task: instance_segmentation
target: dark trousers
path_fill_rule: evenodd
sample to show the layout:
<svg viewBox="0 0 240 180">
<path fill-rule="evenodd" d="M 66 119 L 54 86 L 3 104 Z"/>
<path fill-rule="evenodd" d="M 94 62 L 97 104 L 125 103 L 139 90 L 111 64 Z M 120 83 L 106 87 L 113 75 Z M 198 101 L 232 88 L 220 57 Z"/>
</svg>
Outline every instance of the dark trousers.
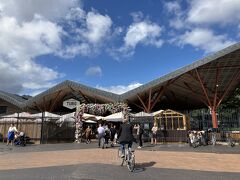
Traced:
<svg viewBox="0 0 240 180">
<path fill-rule="evenodd" d="M 143 146 L 142 139 L 142 134 L 140 134 L 139 136 L 138 134 L 138 138 L 139 146 L 143 147 L 141 146 Z"/>
</svg>

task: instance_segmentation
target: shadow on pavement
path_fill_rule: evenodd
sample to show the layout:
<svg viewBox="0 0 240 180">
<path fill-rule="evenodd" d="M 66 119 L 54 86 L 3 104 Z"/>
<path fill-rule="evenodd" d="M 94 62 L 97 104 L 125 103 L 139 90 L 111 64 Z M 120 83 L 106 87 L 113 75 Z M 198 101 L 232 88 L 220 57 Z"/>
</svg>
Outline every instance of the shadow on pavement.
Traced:
<svg viewBox="0 0 240 180">
<path fill-rule="evenodd" d="M 141 163 L 136 164 L 134 171 L 134 173 L 136 173 L 140 172 L 145 171 L 147 167 L 151 167 L 155 164 L 157 163 L 152 161 L 151 162 L 147 162 Z"/>
</svg>

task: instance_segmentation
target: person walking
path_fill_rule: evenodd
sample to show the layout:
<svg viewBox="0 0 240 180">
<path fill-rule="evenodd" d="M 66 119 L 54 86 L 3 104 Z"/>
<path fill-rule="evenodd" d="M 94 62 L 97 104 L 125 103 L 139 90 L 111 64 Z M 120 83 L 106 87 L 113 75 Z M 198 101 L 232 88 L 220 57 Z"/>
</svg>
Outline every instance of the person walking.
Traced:
<svg viewBox="0 0 240 180">
<path fill-rule="evenodd" d="M 137 126 L 137 135 L 139 146 L 138 147 L 139 149 L 142 148 L 143 145 L 142 138 L 144 131 L 141 125 L 139 123 Z"/>
<path fill-rule="evenodd" d="M 109 130 L 108 125 L 106 125 L 105 128 L 105 134 L 104 135 L 106 148 L 108 148 L 108 145 L 110 137 L 110 128 Z"/>
<path fill-rule="evenodd" d="M 17 132 L 18 132 L 15 126 L 13 126 L 15 125 L 11 123 L 10 128 L 9 126 L 7 141 L 7 145 L 9 145 L 10 141 L 12 146 L 13 144 L 16 131 Z"/>
<path fill-rule="evenodd" d="M 100 123 L 99 126 L 97 130 L 98 132 L 98 148 L 99 146 L 99 149 L 102 144 L 102 149 L 104 149 L 104 142 L 101 141 L 104 141 L 105 130 Z"/>
<path fill-rule="evenodd" d="M 116 130 L 116 126 L 112 124 L 110 130 L 110 135 L 111 135 L 110 139 L 111 143 L 111 147 L 114 147 L 114 142 L 115 144 L 114 140 L 115 142 L 115 136 L 117 131 Z"/>
<path fill-rule="evenodd" d="M 156 146 L 157 142 L 157 135 L 158 127 L 156 123 L 154 123 L 154 125 L 151 130 L 152 132 L 151 144 L 155 144 Z"/>
<path fill-rule="evenodd" d="M 91 139 L 92 129 L 91 130 L 90 126 L 88 126 L 84 133 L 85 133 L 86 138 L 86 142 L 87 144 L 91 143 Z"/>
</svg>

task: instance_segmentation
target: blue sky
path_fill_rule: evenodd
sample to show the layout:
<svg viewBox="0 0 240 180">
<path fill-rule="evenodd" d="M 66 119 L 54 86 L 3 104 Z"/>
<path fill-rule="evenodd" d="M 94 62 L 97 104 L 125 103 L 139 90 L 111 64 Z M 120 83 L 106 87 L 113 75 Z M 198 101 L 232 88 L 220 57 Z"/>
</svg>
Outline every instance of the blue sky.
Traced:
<svg viewBox="0 0 240 180">
<path fill-rule="evenodd" d="M 117 1 L 109 0 L 9 0 L 0 0 L 0 90 L 14 93 L 35 95 L 65 80 L 72 80 L 87 85 L 120 94 L 193 62 L 239 41 L 240 35 L 240 0 L 178 0 L 174 1 L 146 0 Z"/>
</svg>

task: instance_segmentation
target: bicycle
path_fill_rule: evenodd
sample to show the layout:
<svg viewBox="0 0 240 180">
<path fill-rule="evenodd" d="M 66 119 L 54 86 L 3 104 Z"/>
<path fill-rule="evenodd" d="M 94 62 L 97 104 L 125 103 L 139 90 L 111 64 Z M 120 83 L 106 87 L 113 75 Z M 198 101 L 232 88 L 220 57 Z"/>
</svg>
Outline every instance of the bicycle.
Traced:
<svg viewBox="0 0 240 180">
<path fill-rule="evenodd" d="M 120 163 L 121 161 L 120 165 L 123 166 L 124 162 L 126 163 L 127 167 L 130 172 L 134 172 L 133 171 L 135 167 L 135 157 L 134 150 L 131 150 L 131 148 L 125 148 L 124 153 L 124 157 L 122 157 L 122 152 L 120 147 L 119 147 L 118 151 L 118 155 L 117 153 L 119 160 L 120 158 Z"/>
<path fill-rule="evenodd" d="M 235 143 L 233 139 L 229 133 L 226 134 L 227 138 L 227 142 L 228 146 L 234 147 L 235 145 Z"/>
</svg>

